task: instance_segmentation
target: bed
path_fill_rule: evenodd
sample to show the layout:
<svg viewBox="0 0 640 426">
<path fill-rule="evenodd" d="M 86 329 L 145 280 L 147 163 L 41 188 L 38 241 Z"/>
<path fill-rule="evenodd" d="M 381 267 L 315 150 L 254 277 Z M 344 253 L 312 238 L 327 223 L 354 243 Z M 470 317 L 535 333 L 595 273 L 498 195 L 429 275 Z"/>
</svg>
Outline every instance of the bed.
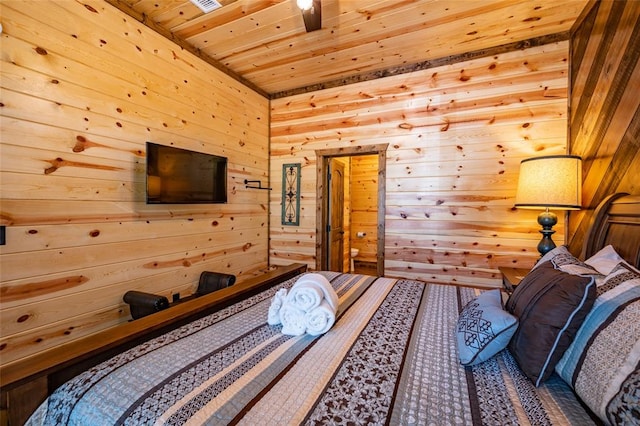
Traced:
<svg viewBox="0 0 640 426">
<path fill-rule="evenodd" d="M 581 390 L 591 377 L 589 353 L 603 335 L 583 328 L 585 323 L 601 332 L 602 314 L 592 316 L 604 296 L 620 290 L 624 285 L 633 288 L 624 305 L 637 320 L 639 279 L 634 268 L 640 267 L 640 197 L 618 195 L 607 198 L 596 213 L 590 236 L 583 259 L 591 259 L 596 266 L 574 259 L 560 248 L 553 261 L 561 259 L 582 295 L 565 323 L 574 328 L 570 335 L 554 336 L 555 342 L 570 338 L 550 369 L 545 361 L 544 379 L 536 382 L 523 364 L 530 352 L 524 322 L 499 329 L 489 343 L 506 340 L 486 353 L 487 345 L 474 353 L 472 362 L 461 363 L 464 327 L 477 319 L 475 307 L 491 292 L 467 287 L 431 284 L 413 280 L 320 271 L 340 298 L 334 326 L 322 336 L 289 336 L 281 334 L 281 326 L 266 323 L 269 308 L 278 289 L 291 288 L 300 277 L 295 276 L 120 353 L 92 367 L 60 386 L 34 413 L 26 424 L 248 424 L 491 424 L 631 424 L 638 421 L 638 352 L 640 344 L 638 325 L 630 333 L 630 356 L 620 362 L 629 373 L 615 379 L 625 388 L 614 395 L 603 410 Z M 558 298 L 552 292 L 523 302 L 535 285 L 536 275 L 552 273 L 539 266 L 515 290 L 505 305 L 522 320 L 531 313 L 529 308 L 545 297 Z M 606 262 L 609 273 L 585 273 L 584 268 L 599 269 Z M 620 243 L 619 251 L 600 251 Z M 541 329 L 535 315 L 528 324 Z M 586 294 L 592 299 L 585 310 Z M 513 342 L 525 342 L 524 349 Z M 616 323 L 609 312 L 609 323 Z"/>
</svg>

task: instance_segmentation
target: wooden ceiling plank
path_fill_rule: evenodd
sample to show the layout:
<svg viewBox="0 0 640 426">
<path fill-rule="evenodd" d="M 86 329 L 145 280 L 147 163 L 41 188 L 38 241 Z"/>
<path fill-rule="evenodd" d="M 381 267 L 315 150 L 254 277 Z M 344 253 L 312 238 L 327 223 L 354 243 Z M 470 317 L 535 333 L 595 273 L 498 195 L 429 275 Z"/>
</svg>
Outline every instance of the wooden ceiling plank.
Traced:
<svg viewBox="0 0 640 426">
<path fill-rule="evenodd" d="M 402 19 L 402 15 L 407 15 L 407 7 L 401 8 L 404 2 L 397 2 L 392 9 L 388 6 L 379 11 L 372 6 L 365 11 L 352 6 L 352 2 L 347 2 L 350 8 L 341 10 L 338 15 L 324 14 L 324 28 L 320 33 L 307 34 L 302 26 L 298 28 L 300 35 L 295 39 L 283 39 L 276 43 L 271 42 L 268 46 L 262 42 L 264 35 L 255 31 L 245 35 L 245 43 L 254 47 L 253 51 L 244 51 L 242 55 L 254 55 L 259 56 L 273 52 L 302 52 L 302 54 L 319 56 L 328 53 L 333 53 L 351 47 L 355 47 L 378 41 L 387 37 L 399 27 L 402 33 L 411 32 L 412 25 L 423 27 L 429 23 L 424 21 L 419 10 L 414 10 L 410 18 Z M 389 13 L 393 15 L 401 15 L 396 24 L 375 23 L 383 18 L 383 13 Z M 226 54 L 222 51 L 217 54 L 221 57 Z M 366 32 L 360 27 L 367 24 Z M 428 2 L 421 2 L 418 6 L 426 4 Z M 248 61 L 255 61 L 253 58 Z"/>
<path fill-rule="evenodd" d="M 215 56 L 222 61 L 226 60 L 226 55 L 234 54 L 240 56 L 255 54 L 257 56 L 278 56 L 280 52 L 285 52 L 293 50 L 307 52 L 311 51 L 318 55 L 323 53 L 323 45 L 330 51 L 341 50 L 346 42 L 348 46 L 356 47 L 364 44 L 363 37 L 359 27 L 371 20 L 379 20 L 385 13 L 405 15 L 409 13 L 406 5 L 412 2 L 394 2 L 392 7 L 385 3 L 384 8 L 379 10 L 371 6 L 366 11 L 358 9 L 351 5 L 357 2 L 346 2 L 350 9 L 342 9 L 338 15 L 323 15 L 324 27 L 323 34 L 306 36 L 299 11 L 289 3 L 284 4 L 281 8 L 273 8 L 268 11 L 271 16 L 255 17 L 255 21 L 263 24 L 236 28 L 237 23 L 233 23 L 235 33 L 242 32 L 243 36 L 240 39 L 227 28 L 232 24 L 227 25 L 223 32 L 217 28 L 207 31 L 206 39 L 210 40 L 214 39 L 218 41 L 215 51 Z M 294 39 L 287 34 L 266 34 L 269 25 L 273 27 L 292 29 L 300 36 Z M 374 42 L 378 40 L 383 33 L 377 31 L 373 32 L 367 27 L 367 40 Z M 396 25 L 402 33 L 407 33 L 407 19 L 400 16 Z M 422 27 L 428 24 L 416 13 L 411 12 L 411 17 Z M 187 40 L 195 44 L 200 44 L 203 38 L 194 38 Z M 380 23 L 377 27 L 383 28 L 387 33 L 391 29 L 384 23 Z M 248 55 L 246 63 L 254 61 Z M 429 2 L 420 2 L 420 6 L 427 4 Z M 290 20 L 297 24 L 291 27 Z M 213 55 L 213 51 L 208 52 Z"/>
<path fill-rule="evenodd" d="M 373 56 L 388 63 L 390 58 L 402 52 L 413 53 L 413 57 L 403 58 L 396 63 L 417 61 L 433 52 L 438 52 L 432 56 L 443 57 L 445 47 L 460 46 L 457 50 L 451 49 L 449 53 L 460 53 L 465 49 L 471 50 L 468 43 L 474 41 L 481 46 L 487 39 L 501 37 L 504 30 L 503 23 L 499 27 L 494 20 L 489 26 L 470 32 L 467 28 L 472 28 L 479 17 L 474 15 L 454 22 L 444 22 L 437 24 L 431 22 L 426 26 L 422 24 L 407 30 L 409 24 L 405 24 L 397 35 L 387 28 L 388 37 L 382 40 L 375 36 L 379 34 L 369 35 L 365 38 L 360 37 L 351 41 L 341 38 L 339 47 L 320 41 L 310 43 L 306 46 L 296 45 L 297 49 L 285 49 L 282 43 L 270 44 L 266 53 L 266 45 L 257 47 L 253 52 L 242 52 L 241 61 L 237 61 L 232 57 L 217 56 L 219 60 L 229 65 L 241 73 L 270 69 L 280 64 L 284 64 L 289 68 L 289 63 L 297 63 L 315 57 L 322 59 L 327 55 L 339 56 L 334 52 L 339 51 L 343 60 L 349 61 L 364 56 Z M 514 29 L 499 45 L 521 39 L 533 38 L 547 32 L 527 23 L 514 23 Z M 292 52 L 300 52 L 295 56 L 284 56 L 274 55 L 273 52 Z M 390 51 L 383 52 L 379 49 L 388 44 Z M 571 22 L 567 22 L 566 26 L 561 27 L 562 31 L 568 30 Z M 333 61 L 332 69 L 341 68 Z M 404 37 L 408 30 L 412 37 Z M 292 40 L 284 40 L 284 43 L 290 44 Z M 452 44 L 451 40 L 461 40 Z M 439 40 L 435 45 L 433 40 Z M 488 35 L 484 35 L 485 28 Z M 552 17 L 554 12 L 550 11 Z"/>
<path fill-rule="evenodd" d="M 129 6 L 119 8 L 124 11 L 131 10 L 138 19 L 186 49 L 208 58 L 220 69 L 233 69 L 229 74 L 240 77 L 264 93 L 279 94 L 293 90 L 310 90 L 330 84 L 346 83 L 368 79 L 418 69 L 425 63 L 433 61 L 439 63 L 449 57 L 459 58 L 466 53 L 488 51 L 497 46 L 525 46 L 531 39 L 553 41 L 563 37 L 591 0 L 570 0 L 560 3 L 553 0 L 468 0 L 464 1 L 406 0 L 322 0 L 322 29 L 306 34 L 302 17 L 293 0 L 221 0 L 227 5 L 209 14 L 202 14 L 187 0 L 105 0 L 112 4 L 124 4 Z"/>
<path fill-rule="evenodd" d="M 145 13 L 149 17 L 153 18 L 159 15 L 166 13 L 186 3 L 192 4 L 194 8 L 198 8 L 188 0 L 164 0 L 160 1 L 156 0 L 141 0 L 133 4 L 129 4 L 133 9 L 141 13 Z M 132 3 L 125 0 L 123 1 L 126 3 Z"/>
<path fill-rule="evenodd" d="M 437 11 L 421 8 L 422 2 L 413 8 L 395 8 L 394 13 L 384 10 L 390 15 L 382 15 L 373 10 L 369 10 L 365 13 L 357 10 L 347 11 L 335 18 L 327 18 L 326 27 L 332 27 L 332 34 L 326 34 L 301 37 L 296 44 L 297 50 L 305 52 L 310 51 L 317 55 L 374 43 L 393 38 L 411 35 L 413 39 L 414 33 L 430 29 L 438 28 L 438 32 L 445 32 L 451 41 L 467 35 L 472 29 L 478 32 L 476 22 L 481 19 L 487 20 L 486 14 L 495 15 L 497 9 L 504 10 L 504 14 L 522 15 L 532 7 L 528 5 L 520 5 L 508 2 L 493 2 L 479 8 L 463 8 L 457 5 L 478 4 L 474 2 L 457 2 L 453 4 L 461 9 Z M 279 45 L 270 45 L 268 50 L 288 50 L 291 40 L 285 40 Z M 549 16 L 566 16 L 566 12 L 558 15 L 558 11 L 554 9 L 547 12 Z M 366 24 L 366 31 L 360 27 Z M 496 20 L 491 20 L 491 24 L 496 24 Z M 499 23 L 504 27 L 504 22 Z"/>
<path fill-rule="evenodd" d="M 244 75 L 274 95 L 276 86 L 289 86 L 289 91 L 304 86 L 304 82 L 310 80 L 316 82 L 312 86 L 321 87 L 328 87 L 347 83 L 346 79 L 351 82 L 367 80 L 424 69 L 440 65 L 457 62 L 485 55 L 504 53 L 510 49 L 521 49 L 528 46 L 535 46 L 541 43 L 551 43 L 566 40 L 568 36 L 568 32 L 551 36 L 545 36 L 506 44 L 489 49 L 478 48 L 472 51 L 473 45 L 459 51 L 452 51 L 448 50 L 441 52 L 442 56 L 429 61 L 418 61 L 413 58 L 408 58 L 399 66 L 395 66 L 391 63 L 377 62 L 375 58 L 369 63 L 359 60 L 350 62 L 349 58 L 342 59 L 343 64 L 338 58 L 334 61 L 335 65 L 331 67 L 322 66 L 322 62 L 317 58 L 286 66 L 271 68 L 267 74 L 266 69 L 256 68 L 255 73 L 248 72 Z M 287 81 L 278 81 L 283 79 Z"/>
<path fill-rule="evenodd" d="M 283 38 L 290 40 L 292 36 L 305 31 L 301 13 L 291 14 L 289 4 L 283 4 L 254 13 L 251 20 L 234 21 L 203 32 L 187 39 L 188 42 L 197 45 L 222 61 L 227 56 L 242 55 L 246 52 L 259 46 L 263 54 L 273 53 L 274 49 L 268 49 L 269 45 Z M 279 43 L 278 45 L 286 45 L 288 43 Z"/>
<path fill-rule="evenodd" d="M 253 19 L 253 15 L 266 9 L 269 9 L 287 0 L 255 1 L 235 1 L 209 14 L 204 14 L 174 27 L 169 28 L 173 33 L 182 38 L 187 39 L 198 36 L 203 32 L 217 28 L 230 23 L 238 23 L 238 21 Z M 243 34 L 236 31 L 236 36 Z"/>
<path fill-rule="evenodd" d="M 183 24 L 203 15 L 203 12 L 189 0 L 183 0 L 172 8 L 157 14 L 151 17 L 156 24 L 170 30 L 175 26 Z"/>
</svg>

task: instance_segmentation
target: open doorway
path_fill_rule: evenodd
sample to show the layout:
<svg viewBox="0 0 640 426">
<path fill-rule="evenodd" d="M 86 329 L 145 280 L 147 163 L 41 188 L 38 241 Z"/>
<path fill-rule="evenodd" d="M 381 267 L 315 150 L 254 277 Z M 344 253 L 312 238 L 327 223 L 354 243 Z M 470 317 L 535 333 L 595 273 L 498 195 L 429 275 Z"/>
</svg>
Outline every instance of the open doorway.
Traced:
<svg viewBox="0 0 640 426">
<path fill-rule="evenodd" d="M 378 202 L 377 223 L 376 272 L 381 277 L 384 273 L 384 232 L 386 181 L 386 151 L 389 144 L 377 144 L 375 145 L 361 146 L 321 150 L 316 150 L 317 170 L 317 194 L 318 204 L 316 220 L 317 227 L 316 231 L 318 238 L 316 246 L 316 270 L 341 270 L 335 259 L 332 263 L 331 249 L 332 241 L 337 241 L 342 230 L 330 225 L 332 221 L 339 221 L 339 213 L 332 215 L 331 203 L 339 203 L 340 194 L 332 191 L 328 173 L 331 168 L 332 158 L 367 155 L 378 155 L 378 173 L 377 198 Z"/>
</svg>

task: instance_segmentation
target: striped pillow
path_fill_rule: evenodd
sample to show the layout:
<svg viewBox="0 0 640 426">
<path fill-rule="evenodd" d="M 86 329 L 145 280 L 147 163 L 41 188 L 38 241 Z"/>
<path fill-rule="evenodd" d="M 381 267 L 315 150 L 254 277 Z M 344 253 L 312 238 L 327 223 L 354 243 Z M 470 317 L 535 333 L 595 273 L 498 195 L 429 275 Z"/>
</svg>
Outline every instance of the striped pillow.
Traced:
<svg viewBox="0 0 640 426">
<path fill-rule="evenodd" d="M 597 291 L 598 295 L 592 309 L 578 331 L 574 340 L 556 366 L 556 372 L 570 385 L 581 398 L 602 420 L 611 424 L 629 424 L 640 418 L 640 275 L 625 263 L 620 263 L 598 286 Z"/>
</svg>

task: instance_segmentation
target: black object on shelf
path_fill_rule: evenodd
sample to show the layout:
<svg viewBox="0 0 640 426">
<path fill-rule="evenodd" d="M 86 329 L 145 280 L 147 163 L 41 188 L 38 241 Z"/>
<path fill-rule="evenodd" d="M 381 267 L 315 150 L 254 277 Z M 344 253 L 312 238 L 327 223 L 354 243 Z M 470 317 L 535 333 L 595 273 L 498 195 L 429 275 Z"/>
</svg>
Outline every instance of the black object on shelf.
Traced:
<svg viewBox="0 0 640 426">
<path fill-rule="evenodd" d="M 215 272 L 203 271 L 200 276 L 198 288 L 196 294 L 199 296 L 206 294 L 225 288 L 234 284 L 237 278 L 233 275 Z"/>
<path fill-rule="evenodd" d="M 169 300 L 164 296 L 148 293 L 132 290 L 125 293 L 123 300 L 130 305 L 131 314 L 133 319 L 137 319 L 168 308 L 169 306 Z"/>
</svg>

